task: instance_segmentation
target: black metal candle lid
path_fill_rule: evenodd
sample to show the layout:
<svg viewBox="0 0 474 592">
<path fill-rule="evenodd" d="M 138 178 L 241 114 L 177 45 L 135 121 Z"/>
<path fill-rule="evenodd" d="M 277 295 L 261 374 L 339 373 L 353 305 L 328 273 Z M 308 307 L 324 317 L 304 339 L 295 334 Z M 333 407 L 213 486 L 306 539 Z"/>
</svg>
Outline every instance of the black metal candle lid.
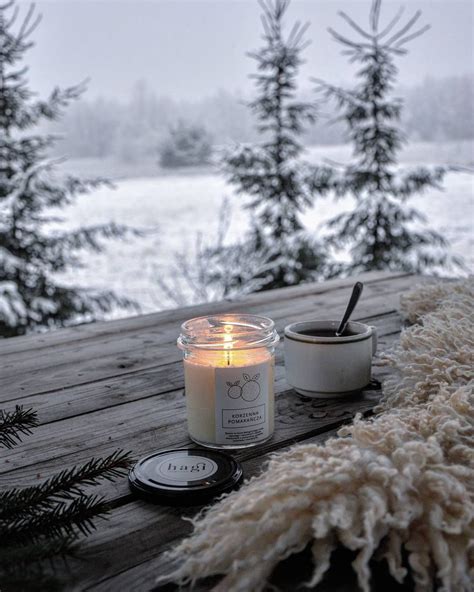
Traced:
<svg viewBox="0 0 474 592">
<path fill-rule="evenodd" d="M 241 465 L 229 455 L 219 452 L 202 448 L 184 448 L 164 450 L 154 453 L 139 460 L 130 471 L 129 476 L 130 487 L 133 492 L 151 501 L 168 505 L 197 505 L 205 503 L 214 497 L 231 490 L 239 484 L 243 477 L 243 471 Z"/>
</svg>

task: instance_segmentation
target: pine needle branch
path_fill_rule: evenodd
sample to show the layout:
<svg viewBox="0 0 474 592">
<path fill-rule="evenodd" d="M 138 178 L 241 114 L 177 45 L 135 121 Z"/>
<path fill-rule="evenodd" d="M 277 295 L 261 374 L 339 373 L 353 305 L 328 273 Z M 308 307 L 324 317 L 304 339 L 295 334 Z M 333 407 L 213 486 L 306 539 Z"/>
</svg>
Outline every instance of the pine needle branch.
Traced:
<svg viewBox="0 0 474 592">
<path fill-rule="evenodd" d="M 49 590 L 61 589 L 58 580 L 47 571 L 48 565 L 54 570 L 57 560 L 65 560 L 75 554 L 74 543 L 80 535 L 89 535 L 95 528 L 94 519 L 105 518 L 110 508 L 101 496 L 84 494 L 84 487 L 95 485 L 104 480 L 112 481 L 127 469 L 131 461 L 130 454 L 117 450 L 105 458 L 94 458 L 81 466 L 65 470 L 38 486 L 7 491 L 0 494 L 0 588 L 7 590 Z"/>
<path fill-rule="evenodd" d="M 2 543 L 6 545 L 22 544 L 26 542 L 38 542 L 45 538 L 76 537 L 90 534 L 95 528 L 93 519 L 97 517 L 104 517 L 109 511 L 109 507 L 101 496 L 91 495 L 83 495 L 74 499 L 68 504 L 60 501 L 51 511 L 43 511 L 37 514 L 9 522 L 2 530 Z"/>
<path fill-rule="evenodd" d="M 414 14 L 403 27 L 396 32 L 391 38 L 386 41 L 386 44 L 389 46 L 409 32 L 415 23 L 418 21 L 422 14 L 421 10 L 417 10 Z"/>
<path fill-rule="evenodd" d="M 381 39 L 390 32 L 393 28 L 400 20 L 404 12 L 404 6 L 400 7 L 398 11 L 391 21 L 388 24 L 385 28 L 376 35 L 376 38 Z"/>
<path fill-rule="evenodd" d="M 15 519 L 22 519 L 35 514 L 40 510 L 52 509 L 61 501 L 72 500 L 76 495 L 83 496 L 83 488 L 87 486 L 93 486 L 104 480 L 113 481 L 116 477 L 121 476 L 131 463 L 130 453 L 118 450 L 104 458 L 93 458 L 82 466 L 64 470 L 40 485 L 21 489 L 16 488 L 0 493 L 0 524 L 5 521 Z"/>
<path fill-rule="evenodd" d="M 373 0 L 372 7 L 370 13 L 370 21 L 372 29 L 375 33 L 377 32 L 380 14 L 381 6 L 381 0 Z"/>
<path fill-rule="evenodd" d="M 338 15 L 346 21 L 354 30 L 367 39 L 371 40 L 375 37 L 362 29 L 348 14 L 343 11 L 338 11 Z"/>
<path fill-rule="evenodd" d="M 0 447 L 8 448 L 12 448 L 21 441 L 21 436 L 32 433 L 31 428 L 38 426 L 37 413 L 31 409 L 25 409 L 21 406 L 17 405 L 14 411 L 8 412 L 0 409 Z"/>
<path fill-rule="evenodd" d="M 75 548 L 74 544 L 76 540 L 76 536 L 63 536 L 55 538 L 43 539 L 39 543 L 35 542 L 29 542 L 17 545 L 11 544 L 4 546 L 3 541 L 0 545 L 1 560 L 0 569 L 8 573 L 12 573 L 16 572 L 20 569 L 41 573 L 43 570 L 42 562 L 46 560 L 56 560 L 60 559 L 64 560 L 75 555 Z"/>
</svg>

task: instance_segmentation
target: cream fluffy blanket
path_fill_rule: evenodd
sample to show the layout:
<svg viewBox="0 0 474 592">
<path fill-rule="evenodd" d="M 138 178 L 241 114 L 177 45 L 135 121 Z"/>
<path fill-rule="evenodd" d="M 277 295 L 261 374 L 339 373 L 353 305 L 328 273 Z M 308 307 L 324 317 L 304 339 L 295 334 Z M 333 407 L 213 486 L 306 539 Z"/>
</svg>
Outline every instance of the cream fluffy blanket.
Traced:
<svg viewBox="0 0 474 592">
<path fill-rule="evenodd" d="M 399 583 L 404 580 L 408 569 L 402 563 L 402 549 L 408 554 L 408 567 L 419 591 L 431 591 L 436 583 L 442 591 L 460 592 L 474 589 L 474 426 L 472 358 L 474 333 L 471 317 L 474 297 L 474 281 L 462 281 L 424 285 L 401 299 L 402 312 L 414 325 L 403 332 L 399 343 L 384 359 L 395 369 L 394 376 L 384 384 L 384 397 L 373 420 L 358 418 L 324 445 L 311 444 L 295 446 L 288 451 L 274 456 L 263 473 L 201 513 L 194 521 L 194 533 L 168 554 L 178 565 L 169 576 L 160 578 L 159 582 L 172 580 L 184 584 L 215 574 L 225 574 L 215 590 L 226 592 L 250 592 L 262 590 L 276 563 L 311 544 L 315 570 L 309 585 L 316 585 L 329 567 L 331 553 L 340 544 L 358 553 L 353 564 L 361 589 L 368 592 L 370 576 L 369 562 L 374 556 L 386 559 L 391 574 Z"/>
</svg>

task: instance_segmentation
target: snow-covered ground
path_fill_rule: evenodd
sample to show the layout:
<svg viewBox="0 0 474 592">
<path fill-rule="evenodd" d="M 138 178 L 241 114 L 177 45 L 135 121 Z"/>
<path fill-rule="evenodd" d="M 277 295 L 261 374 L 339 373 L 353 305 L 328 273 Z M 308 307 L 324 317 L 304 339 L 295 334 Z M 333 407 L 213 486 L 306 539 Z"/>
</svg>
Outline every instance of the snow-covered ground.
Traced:
<svg viewBox="0 0 474 592">
<path fill-rule="evenodd" d="M 126 241 L 112 241 L 102 254 L 85 254 L 82 268 L 63 275 L 61 279 L 88 288 L 111 289 L 120 295 L 134 299 L 140 304 L 142 312 L 150 312 L 171 306 L 157 286 L 156 277 L 168 278 L 170 273 L 170 264 L 176 251 L 192 251 L 196 234 L 200 231 L 205 239 L 211 240 L 216 235 L 218 212 L 224 198 L 228 197 L 232 208 L 232 216 L 228 237 L 232 239 L 243 235 L 248 224 L 247 213 L 242 209 L 243 197 L 235 195 L 232 189 L 218 172 L 209 169 L 162 174 L 153 162 L 141 163 L 139 168 L 112 163 L 88 160 L 66 162 L 65 170 L 82 174 L 106 174 L 115 179 L 116 189 L 102 188 L 87 196 L 83 196 L 65 212 L 65 223 L 69 228 L 111 221 L 148 230 L 145 237 Z M 474 267 L 474 175 L 465 172 L 448 174 L 444 192 L 431 192 L 413 199 L 411 203 L 426 215 L 431 226 L 443 234 L 451 243 L 453 252 L 463 256 L 472 271 Z M 403 153 L 402 165 L 450 163 L 473 167 L 474 161 L 473 142 L 413 144 Z M 351 200 L 347 199 L 335 202 L 329 198 L 317 200 L 314 206 L 304 217 L 309 229 L 318 232 L 319 226 L 334 215 L 351 207 Z M 325 157 L 337 161 L 345 161 L 351 153 L 345 146 L 324 147 L 319 146 L 307 150 L 306 159 L 320 163 Z M 119 311 L 111 316 L 120 316 Z"/>
</svg>

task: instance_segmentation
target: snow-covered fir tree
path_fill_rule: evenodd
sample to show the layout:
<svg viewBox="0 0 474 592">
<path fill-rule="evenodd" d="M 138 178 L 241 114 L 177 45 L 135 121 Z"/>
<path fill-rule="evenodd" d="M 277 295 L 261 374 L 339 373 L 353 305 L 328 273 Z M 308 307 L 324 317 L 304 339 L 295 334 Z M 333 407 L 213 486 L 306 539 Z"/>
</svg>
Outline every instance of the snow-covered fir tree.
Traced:
<svg viewBox="0 0 474 592">
<path fill-rule="evenodd" d="M 102 248 L 102 239 L 123 236 L 127 229 L 113 224 L 85 228 L 72 232 L 47 229 L 46 225 L 59 222 L 57 215 L 50 212 L 69 204 L 78 196 L 104 183 L 103 179 L 86 180 L 54 175 L 55 161 L 48 159 L 48 151 L 56 140 L 55 136 L 35 133 L 36 126 L 43 121 L 57 119 L 70 101 L 78 98 L 84 89 L 83 85 L 62 89 L 55 88 L 46 100 L 39 100 L 27 85 L 27 68 L 22 66 L 24 55 L 32 45 L 31 36 L 39 22 L 32 5 L 21 22 L 17 23 L 19 11 L 13 0 L 0 4 L 0 336 L 20 335 L 32 329 L 67 325 L 79 320 L 92 320 L 115 305 L 131 305 L 128 301 L 116 297 L 111 293 L 95 294 L 64 285 L 54 279 L 54 274 L 78 265 L 80 249 L 88 248 L 98 251 Z"/>
<path fill-rule="evenodd" d="M 380 25 L 381 0 L 374 0 L 371 7 L 369 28 L 365 29 L 344 12 L 339 14 L 358 37 L 354 39 L 329 29 L 334 39 L 344 47 L 343 54 L 348 56 L 351 62 L 360 64 L 354 89 L 337 87 L 316 79 L 317 87 L 330 99 L 336 99 L 353 145 L 353 161 L 349 165 L 334 167 L 331 185 L 337 196 L 351 195 L 355 198 L 356 206 L 352 211 L 341 214 L 329 222 L 330 240 L 336 247 L 349 248 L 352 260 L 345 271 L 352 272 L 372 270 L 436 271 L 449 264 L 459 265 L 459 261 L 448 256 L 446 240 L 438 233 L 425 227 L 425 217 L 421 212 L 409 206 L 407 202 L 411 196 L 432 189 L 440 189 L 443 178 L 450 168 L 444 167 L 419 167 L 409 170 L 397 168 L 398 154 L 405 140 L 400 125 L 402 101 L 392 95 L 397 78 L 396 59 L 407 53 L 406 45 L 426 31 L 430 25 L 416 26 L 422 13 L 418 11 L 403 23 L 401 10 L 384 26 Z"/>
<path fill-rule="evenodd" d="M 257 89 L 257 96 L 249 105 L 258 119 L 258 128 L 264 139 L 261 144 L 254 146 L 243 146 L 225 156 L 224 171 L 239 193 L 249 196 L 245 206 L 251 211 L 251 229 L 248 243 L 253 250 L 271 253 L 269 261 L 271 272 L 266 271 L 265 280 L 260 289 L 277 288 L 319 278 L 324 268 L 326 256 L 321 244 L 304 229 L 300 216 L 305 209 L 313 203 L 314 194 L 308 182 L 308 176 L 316 177 L 318 189 L 322 191 L 328 180 L 323 168 L 316 173 L 301 160 L 302 147 L 299 140 L 306 124 L 315 122 L 315 104 L 298 100 L 296 94 L 298 73 L 303 61 L 301 53 L 307 45 L 304 37 L 308 24 L 295 23 L 286 36 L 284 29 L 285 16 L 290 0 L 261 0 L 263 29 L 263 47 L 249 54 L 257 63 L 257 73 L 252 75 Z"/>
</svg>

